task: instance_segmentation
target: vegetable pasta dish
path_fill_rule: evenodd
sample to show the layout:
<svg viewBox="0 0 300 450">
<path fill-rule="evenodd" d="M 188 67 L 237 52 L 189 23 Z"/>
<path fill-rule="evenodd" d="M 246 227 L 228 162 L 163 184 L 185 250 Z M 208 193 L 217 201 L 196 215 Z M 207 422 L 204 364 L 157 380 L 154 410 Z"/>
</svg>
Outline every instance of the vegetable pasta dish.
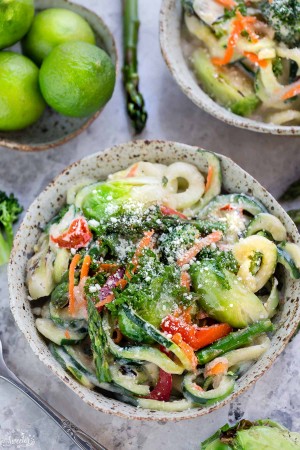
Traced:
<svg viewBox="0 0 300 450">
<path fill-rule="evenodd" d="M 299 278 L 300 257 L 298 245 L 288 241 L 286 229 L 279 219 L 270 213 L 260 201 L 245 193 L 226 193 L 222 188 L 222 168 L 218 157 L 214 153 L 198 150 L 207 163 L 207 173 L 201 173 L 196 166 L 185 162 L 175 162 L 169 165 L 140 161 L 102 181 L 81 180 L 68 190 L 65 205 L 43 230 L 27 265 L 27 284 L 36 320 L 36 328 L 46 341 L 52 354 L 61 366 L 83 385 L 138 407 L 172 412 L 214 404 L 229 396 L 234 390 L 236 382 L 270 347 L 270 333 L 275 329 L 272 320 L 280 304 L 281 280 L 280 271 L 287 270 L 292 278 Z"/>
<path fill-rule="evenodd" d="M 296 125 L 300 123 L 300 0 L 291 0 L 182 0 L 184 13 L 183 42 L 183 50 L 196 77 L 204 91 L 218 103 L 238 115 L 279 125 Z"/>
</svg>

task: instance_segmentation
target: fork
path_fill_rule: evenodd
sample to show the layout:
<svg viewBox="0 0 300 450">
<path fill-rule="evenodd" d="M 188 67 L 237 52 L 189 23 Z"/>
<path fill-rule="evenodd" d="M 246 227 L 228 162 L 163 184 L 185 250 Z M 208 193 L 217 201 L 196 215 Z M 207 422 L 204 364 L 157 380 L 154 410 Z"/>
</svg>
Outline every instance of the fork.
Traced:
<svg viewBox="0 0 300 450">
<path fill-rule="evenodd" d="M 45 401 L 36 393 L 24 383 L 7 367 L 3 357 L 2 343 L 0 338 L 0 377 L 13 385 L 26 395 L 50 417 L 69 437 L 80 449 L 85 450 L 107 450 L 107 449 L 74 425 L 73 423 L 68 420 Z"/>
</svg>

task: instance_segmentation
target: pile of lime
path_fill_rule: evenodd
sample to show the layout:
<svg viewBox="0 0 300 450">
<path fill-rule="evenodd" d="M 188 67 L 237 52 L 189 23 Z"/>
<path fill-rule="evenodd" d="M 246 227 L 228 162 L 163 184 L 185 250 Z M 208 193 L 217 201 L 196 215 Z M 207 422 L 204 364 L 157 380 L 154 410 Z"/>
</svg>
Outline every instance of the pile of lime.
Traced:
<svg viewBox="0 0 300 450">
<path fill-rule="evenodd" d="M 34 6 L 34 0 L 0 0 L 0 50 L 6 49 L 21 40 L 23 55 L 12 51 L 0 51 L 0 131 L 7 131 L 19 130 L 33 124 L 41 117 L 47 104 L 57 112 L 70 117 L 88 117 L 103 107 L 111 98 L 115 84 L 115 67 L 111 59 L 106 52 L 97 46 L 94 33 L 90 25 L 84 18 L 70 10 L 61 8 L 45 9 L 35 15 Z"/>
</svg>

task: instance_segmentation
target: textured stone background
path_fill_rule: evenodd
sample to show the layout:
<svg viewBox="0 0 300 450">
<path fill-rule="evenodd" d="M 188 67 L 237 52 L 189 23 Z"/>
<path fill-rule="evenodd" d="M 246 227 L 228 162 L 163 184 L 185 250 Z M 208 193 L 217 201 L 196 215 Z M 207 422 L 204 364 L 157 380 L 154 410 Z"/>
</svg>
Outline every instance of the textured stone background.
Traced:
<svg viewBox="0 0 300 450">
<path fill-rule="evenodd" d="M 131 422 L 94 411 L 84 403 L 64 385 L 53 376 L 31 351 L 25 339 L 17 329 L 9 309 L 6 268 L 0 268 L 0 333 L 4 344 L 6 360 L 16 374 L 67 417 L 112 450 L 142 449 L 189 450 L 197 449 L 201 440 L 227 421 L 246 417 L 250 419 L 268 417 L 279 421 L 296 431 L 300 431 L 300 399 L 299 378 L 300 366 L 299 353 L 300 335 L 292 342 L 270 370 L 251 390 L 229 406 L 213 413 L 209 416 L 179 423 L 161 424 L 141 422 Z M 139 50 L 141 85 L 146 101 L 149 118 L 147 129 L 141 137 L 173 140 L 200 146 L 228 155 L 254 176 L 277 197 L 289 183 L 300 176 L 300 138 L 290 138 L 262 135 L 233 128 L 211 117 L 197 108 L 182 94 L 168 72 L 160 53 L 158 35 L 159 0 L 140 0 L 140 14 L 142 23 Z M 0 148 L 0 189 L 14 192 L 26 208 L 52 178 L 71 162 L 91 153 L 131 139 L 131 130 L 125 116 L 120 73 L 113 98 L 97 121 L 85 133 L 63 147 L 37 154 L 26 154 Z M 6 441 L 23 433 L 35 442 L 31 448 L 35 450 L 72 450 L 76 448 L 51 420 L 28 400 L 5 382 L 0 381 L 0 448 L 4 446 Z M 80 0 L 85 5 L 101 15 L 116 37 L 118 48 L 121 55 L 121 0 Z"/>
</svg>

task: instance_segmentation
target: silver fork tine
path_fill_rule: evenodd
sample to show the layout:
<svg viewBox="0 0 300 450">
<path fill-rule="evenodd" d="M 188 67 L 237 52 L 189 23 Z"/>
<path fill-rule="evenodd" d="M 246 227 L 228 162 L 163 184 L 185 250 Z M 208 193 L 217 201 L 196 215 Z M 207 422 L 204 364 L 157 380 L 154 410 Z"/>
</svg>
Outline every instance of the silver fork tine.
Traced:
<svg viewBox="0 0 300 450">
<path fill-rule="evenodd" d="M 13 385 L 26 395 L 50 417 L 53 421 L 57 423 L 60 427 L 79 448 L 83 450 L 107 450 L 105 447 L 98 443 L 84 432 L 78 428 L 71 422 L 58 412 L 16 376 L 6 365 L 3 355 L 3 346 L 0 338 L 0 377 Z"/>
</svg>

